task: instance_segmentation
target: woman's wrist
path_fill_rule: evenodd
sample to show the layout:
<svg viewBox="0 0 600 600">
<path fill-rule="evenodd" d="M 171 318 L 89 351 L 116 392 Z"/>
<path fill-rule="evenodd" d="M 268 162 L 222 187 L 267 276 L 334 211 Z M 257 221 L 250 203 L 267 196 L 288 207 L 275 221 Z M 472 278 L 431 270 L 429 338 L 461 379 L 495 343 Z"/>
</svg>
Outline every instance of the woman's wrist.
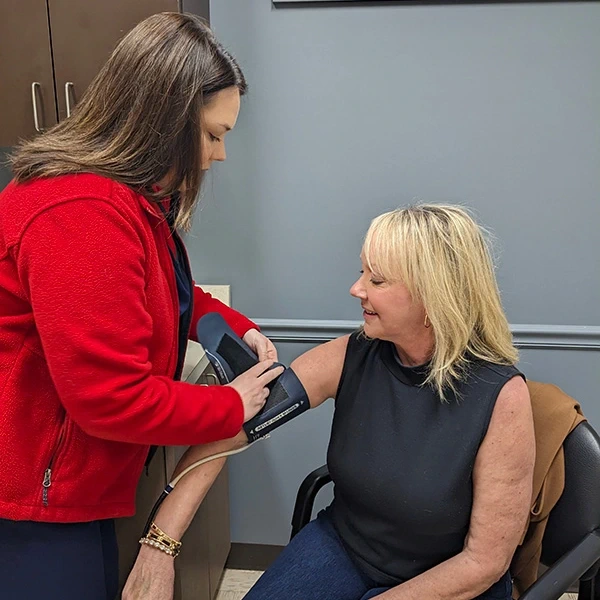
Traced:
<svg viewBox="0 0 600 600">
<path fill-rule="evenodd" d="M 169 555 L 166 553 L 156 549 L 149 545 L 141 544 L 137 559 L 140 560 L 147 564 L 153 565 L 166 564 L 170 564 L 174 565 L 174 557 Z"/>
<path fill-rule="evenodd" d="M 148 531 L 138 542 L 143 546 L 148 546 L 166 554 L 174 558 L 176 558 L 180 552 L 182 544 L 180 541 L 173 538 L 166 533 L 153 522 Z"/>
</svg>

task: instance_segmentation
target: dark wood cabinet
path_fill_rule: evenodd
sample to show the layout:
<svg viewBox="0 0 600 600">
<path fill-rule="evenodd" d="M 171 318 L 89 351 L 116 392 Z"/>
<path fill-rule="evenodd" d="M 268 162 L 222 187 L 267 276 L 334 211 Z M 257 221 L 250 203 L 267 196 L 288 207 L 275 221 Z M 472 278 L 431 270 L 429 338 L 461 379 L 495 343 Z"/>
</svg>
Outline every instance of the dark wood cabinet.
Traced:
<svg viewBox="0 0 600 600">
<path fill-rule="evenodd" d="M 73 106 L 106 60 L 122 36 L 140 21 L 152 14 L 167 11 L 188 11 L 209 18 L 209 0 L 108 0 L 98 1 L 66 0 L 2 0 L 0 11 L 0 80 L 2 87 L 0 98 L 0 148 L 13 146 L 22 138 L 28 138 L 40 131 L 48 128 L 67 115 L 69 104 Z"/>
<path fill-rule="evenodd" d="M 37 108 L 37 120 L 38 128 L 49 127 L 57 122 L 50 34 L 46 0 L 3 0 L 0 12 L 0 80 L 2 88 L 0 95 L 0 146 L 12 146 L 22 137 L 31 137 L 36 131 L 34 120 L 34 107 Z"/>
<path fill-rule="evenodd" d="M 61 120 L 67 116 L 67 103 L 73 106 L 105 62 L 120 39 L 139 22 L 149 15 L 165 11 L 179 11 L 179 0 L 102 0 L 102 2 L 65 0 L 48 0 L 48 10 L 53 52 L 54 76 L 58 109 L 58 119 Z"/>
</svg>

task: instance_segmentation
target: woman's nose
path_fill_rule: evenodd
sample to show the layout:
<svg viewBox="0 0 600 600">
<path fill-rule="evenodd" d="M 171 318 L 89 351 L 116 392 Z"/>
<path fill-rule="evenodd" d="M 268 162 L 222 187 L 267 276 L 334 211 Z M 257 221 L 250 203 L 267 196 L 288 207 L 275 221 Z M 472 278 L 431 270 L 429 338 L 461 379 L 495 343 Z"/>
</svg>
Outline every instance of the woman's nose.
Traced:
<svg viewBox="0 0 600 600">
<path fill-rule="evenodd" d="M 351 287 L 350 290 L 350 294 L 354 297 L 361 298 L 361 299 L 365 297 L 365 293 L 364 286 L 363 287 L 359 278 Z"/>
</svg>

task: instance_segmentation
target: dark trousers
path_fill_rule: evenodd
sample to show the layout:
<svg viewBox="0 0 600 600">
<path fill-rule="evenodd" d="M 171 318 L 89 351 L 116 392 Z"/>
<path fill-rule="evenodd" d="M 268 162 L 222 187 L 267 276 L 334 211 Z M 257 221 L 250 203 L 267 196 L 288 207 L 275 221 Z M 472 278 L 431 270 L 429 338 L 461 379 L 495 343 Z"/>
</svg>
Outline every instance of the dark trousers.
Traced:
<svg viewBox="0 0 600 600">
<path fill-rule="evenodd" d="M 13 521 L 0 519 L 0 599 L 5 600 L 114 600 L 118 591 L 118 553 L 113 519 L 81 523 L 43 523 L 27 521 Z"/>
<path fill-rule="evenodd" d="M 326 511 L 322 511 L 316 520 L 312 521 L 301 530 L 284 549 L 273 564 L 262 576 L 244 598 L 246 600 L 365 600 L 375 598 L 389 589 L 381 586 L 361 572 L 345 550 L 331 523 Z M 511 600 L 512 584 L 508 573 L 476 600 Z"/>
</svg>

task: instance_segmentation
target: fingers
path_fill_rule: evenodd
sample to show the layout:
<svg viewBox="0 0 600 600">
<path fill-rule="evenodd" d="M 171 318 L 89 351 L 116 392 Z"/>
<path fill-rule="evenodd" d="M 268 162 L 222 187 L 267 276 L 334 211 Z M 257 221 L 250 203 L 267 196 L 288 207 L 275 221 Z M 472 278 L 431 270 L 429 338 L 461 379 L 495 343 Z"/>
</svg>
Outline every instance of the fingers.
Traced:
<svg viewBox="0 0 600 600">
<path fill-rule="evenodd" d="M 247 332 L 243 338 L 254 351 L 260 361 L 267 360 L 271 360 L 276 361 L 278 356 L 277 351 L 273 343 L 265 336 L 257 330 L 252 329 Z"/>
<path fill-rule="evenodd" d="M 257 347 L 259 358 L 262 360 L 272 359 L 271 360 L 277 361 L 277 351 L 273 343 L 264 335 L 260 334 L 261 336 L 257 341 Z"/>
<path fill-rule="evenodd" d="M 269 352 L 268 346 L 265 339 L 261 339 L 257 341 L 255 348 L 258 356 L 259 361 L 265 361 L 270 359 L 273 360 Z"/>
<path fill-rule="evenodd" d="M 246 373 L 253 377 L 257 378 L 266 371 L 273 365 L 274 361 L 269 359 L 270 360 L 264 360 L 258 363 L 246 371 Z"/>
<path fill-rule="evenodd" d="M 277 362 L 278 358 L 277 351 L 275 347 L 270 341 L 271 340 L 267 340 L 266 353 L 265 358 L 270 359 Z"/>
<path fill-rule="evenodd" d="M 279 366 L 269 370 L 262 374 L 258 379 L 262 385 L 266 385 L 281 375 L 284 371 L 284 366 Z"/>
<path fill-rule="evenodd" d="M 284 370 L 284 366 L 279 366 L 271 370 L 271 368 L 275 362 L 269 359 L 258 363 L 245 372 L 252 377 L 259 379 L 260 382 L 265 385 L 272 381 L 282 374 Z"/>
</svg>

